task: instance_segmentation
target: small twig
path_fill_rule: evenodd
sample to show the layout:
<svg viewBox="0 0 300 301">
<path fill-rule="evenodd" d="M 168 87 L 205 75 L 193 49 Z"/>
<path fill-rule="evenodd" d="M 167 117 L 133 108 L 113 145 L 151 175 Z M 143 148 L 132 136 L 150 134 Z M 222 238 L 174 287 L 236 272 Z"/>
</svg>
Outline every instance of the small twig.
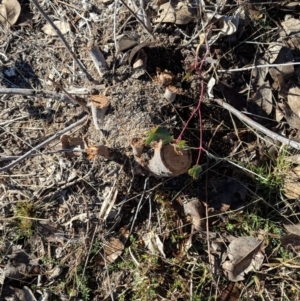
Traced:
<svg viewBox="0 0 300 301">
<path fill-rule="evenodd" d="M 151 33 L 147 27 L 143 22 L 130 7 L 126 4 L 124 0 L 120 0 L 122 3 L 131 13 L 136 19 L 144 28 L 148 33 L 150 35 L 154 38 L 153 34 Z"/>
<path fill-rule="evenodd" d="M 63 43 L 72 56 L 75 61 L 90 82 L 96 83 L 96 82 L 88 72 L 86 69 L 76 56 L 76 54 L 74 53 L 69 45 L 61 32 L 58 28 L 52 21 L 44 11 L 41 7 L 36 0 L 31 0 L 40 13 L 42 14 L 47 21 L 52 27 Z"/>
<path fill-rule="evenodd" d="M 240 112 L 230 105 L 222 100 L 223 99 L 212 99 L 221 106 L 229 111 L 237 117 L 242 121 L 253 127 L 257 130 L 263 133 L 272 139 L 280 142 L 296 149 L 300 149 L 300 143 L 297 142 L 284 137 L 276 133 L 269 130 L 260 124 L 256 122 Z"/>
<path fill-rule="evenodd" d="M 60 84 L 49 78 L 49 79 L 55 86 L 63 91 L 69 98 L 70 99 L 72 99 L 74 103 L 75 103 L 79 105 L 88 113 L 89 113 L 89 111 L 86 105 L 86 101 L 85 103 L 82 99 L 80 100 L 81 99 L 76 99 L 63 88 Z"/>
<path fill-rule="evenodd" d="M 101 85 L 99 86 L 94 86 L 93 88 L 89 89 L 86 88 L 82 89 L 77 89 L 67 90 L 63 90 L 66 91 L 66 94 L 62 94 L 51 91 L 46 90 L 44 91 L 31 89 L 11 88 L 4 88 L 0 89 L 0 95 L 19 95 L 35 97 L 47 97 L 55 99 L 59 101 L 63 101 L 74 104 L 78 104 L 75 102 L 73 97 L 69 96 L 70 94 L 79 95 L 89 95 L 93 89 L 98 89 L 100 90 L 105 88 L 105 86 Z"/>
<path fill-rule="evenodd" d="M 138 212 L 139 213 L 142 201 L 143 201 L 146 190 L 147 185 L 149 178 L 148 176 L 145 180 L 144 184 L 144 188 L 142 193 L 137 207 L 136 210 L 131 226 L 130 229 L 130 231 L 128 236 L 129 238 L 132 233 L 135 223 L 137 216 Z"/>
<path fill-rule="evenodd" d="M 0 89 L 0 95 L 19 95 L 37 97 L 47 97 L 55 99 L 61 101 L 65 101 L 70 103 L 75 104 L 73 98 L 71 98 L 67 95 L 63 94 L 61 94 L 51 91 L 39 91 L 32 89 L 6 88 L 2 88 L 4 89 Z"/>
<path fill-rule="evenodd" d="M 77 152 L 86 153 L 86 151 L 82 149 L 75 148 L 71 148 L 69 149 L 61 149 L 53 151 L 49 151 L 44 153 L 38 153 L 29 155 L 28 157 L 32 157 L 41 156 L 52 154 L 61 153 Z M 8 161 L 16 159 L 20 157 L 21 156 L 14 156 L 4 155 L 0 154 L 0 162 L 3 161 Z"/>
<path fill-rule="evenodd" d="M 254 69 L 258 68 L 275 67 L 285 66 L 296 65 L 300 65 L 300 62 L 290 62 L 290 63 L 272 64 L 259 65 L 240 68 L 234 69 L 224 69 L 216 71 L 222 73 L 232 72 L 245 71 Z"/>
<path fill-rule="evenodd" d="M 88 116 L 87 114 L 86 116 L 85 116 L 76 122 L 72 124 L 64 129 L 56 133 L 52 136 L 41 143 L 34 147 L 23 155 L 19 157 L 19 158 L 2 168 L 0 168 L 0 172 L 3 172 L 11 168 L 22 161 L 23 160 L 30 156 L 32 153 L 38 150 L 48 144 L 54 140 L 58 138 L 63 134 L 77 126 L 87 120 Z"/>
</svg>

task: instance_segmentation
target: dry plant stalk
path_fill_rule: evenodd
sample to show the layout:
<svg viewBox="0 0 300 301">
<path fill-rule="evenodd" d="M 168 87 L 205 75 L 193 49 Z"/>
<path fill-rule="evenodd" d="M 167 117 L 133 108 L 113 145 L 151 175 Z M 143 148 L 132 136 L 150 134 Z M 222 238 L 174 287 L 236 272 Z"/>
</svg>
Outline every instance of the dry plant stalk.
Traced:
<svg viewBox="0 0 300 301">
<path fill-rule="evenodd" d="M 92 95 L 91 98 L 91 103 L 90 103 L 93 121 L 93 122 L 95 126 L 96 130 L 100 130 L 104 121 L 105 114 L 110 104 L 110 103 L 107 97 L 103 95 Z"/>
</svg>

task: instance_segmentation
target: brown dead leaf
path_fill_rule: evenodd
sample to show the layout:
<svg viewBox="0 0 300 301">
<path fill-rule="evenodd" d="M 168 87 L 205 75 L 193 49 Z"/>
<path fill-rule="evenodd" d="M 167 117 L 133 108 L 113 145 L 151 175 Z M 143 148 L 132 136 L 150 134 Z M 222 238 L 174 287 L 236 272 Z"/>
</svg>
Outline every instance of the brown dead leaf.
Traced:
<svg viewBox="0 0 300 301">
<path fill-rule="evenodd" d="M 21 11 L 21 7 L 18 1 L 16 0 L 3 0 L 1 5 L 0 6 L 0 22 L 3 26 L 8 27 L 15 24 L 17 21 L 19 17 Z"/>
<path fill-rule="evenodd" d="M 260 250 L 262 242 L 253 237 L 240 237 L 235 239 L 229 244 L 227 254 L 229 260 L 223 262 L 222 267 L 226 276 L 227 276 L 230 281 L 240 281 L 244 280 L 244 275 L 251 271 L 255 269 L 259 270 L 262 264 L 264 257 Z"/>
<path fill-rule="evenodd" d="M 104 109 L 109 107 L 110 102 L 107 96 L 103 95 L 91 95 L 91 101 L 92 105 L 99 109 Z"/>
<path fill-rule="evenodd" d="M 162 85 L 166 87 L 172 84 L 173 80 L 174 80 L 174 76 L 171 72 L 167 71 L 168 70 L 163 71 L 159 68 L 157 66 L 156 70 L 157 76 L 157 81 Z"/>
<path fill-rule="evenodd" d="M 189 6 L 183 2 L 179 2 L 176 7 L 177 8 L 173 8 L 171 4 L 169 2 L 162 4 L 159 8 L 158 13 L 158 17 L 154 19 L 154 23 L 161 23 L 159 22 L 168 23 L 174 23 L 178 25 L 184 25 L 189 23 L 196 17 L 197 11 L 196 9 Z"/>
<path fill-rule="evenodd" d="M 291 86 L 288 92 L 288 103 L 291 109 L 296 115 L 300 117 L 300 89 L 298 86 L 294 85 L 292 86 Z"/>
<path fill-rule="evenodd" d="M 85 149 L 88 156 L 88 159 L 91 160 L 95 158 L 95 156 L 101 156 L 105 158 L 109 158 L 110 153 L 109 152 L 109 148 L 106 146 L 102 145 L 98 146 L 93 145 L 89 147 L 86 147 Z"/>
<path fill-rule="evenodd" d="M 128 35 L 125 34 L 118 38 L 116 47 L 117 51 L 116 55 L 120 54 L 119 53 L 129 49 L 137 45 L 139 43 L 134 38 Z"/>
<path fill-rule="evenodd" d="M 221 290 L 220 294 L 217 299 L 217 301 L 236 301 L 240 300 L 240 297 L 241 291 L 237 285 L 236 283 L 228 283 L 225 289 Z"/>
<path fill-rule="evenodd" d="M 256 103 L 259 107 L 263 109 L 267 115 L 271 114 L 271 113 L 273 109 L 272 96 L 273 96 L 271 88 L 269 84 L 270 83 L 264 83 L 263 85 L 258 88 L 252 101 Z"/>
<path fill-rule="evenodd" d="M 277 105 L 283 111 L 284 115 L 285 118 L 290 127 L 297 129 L 300 129 L 300 117 L 291 110 L 290 106 L 286 103 L 285 102 Z"/>
<path fill-rule="evenodd" d="M 110 264 L 114 262 L 122 253 L 124 249 L 124 245 L 119 238 L 115 238 L 113 236 L 105 246 L 104 249 L 105 257 L 106 261 Z"/>
<path fill-rule="evenodd" d="M 63 35 L 70 31 L 70 26 L 68 22 L 62 21 L 55 21 L 53 22 Z M 48 35 L 53 36 L 57 36 L 57 33 L 53 27 L 48 23 L 42 27 L 43 32 Z"/>
<path fill-rule="evenodd" d="M 284 30 L 284 35 L 288 35 L 291 40 L 291 46 L 294 47 L 299 48 L 300 46 L 300 20 L 295 18 L 290 18 L 290 19 L 283 21 L 281 24 Z"/>
<path fill-rule="evenodd" d="M 294 66 L 292 65 L 287 65 L 284 63 L 289 63 L 294 61 L 294 56 L 292 52 L 289 48 L 285 47 L 282 47 L 279 52 L 274 64 L 281 64 L 281 66 L 279 66 L 273 67 L 269 69 L 269 73 L 274 81 L 273 86 L 274 89 L 278 89 L 280 92 L 280 96 L 285 98 L 286 94 L 288 85 L 287 86 L 288 81 L 294 74 Z"/>
<path fill-rule="evenodd" d="M 196 230 L 203 230 L 205 226 L 205 222 L 204 219 L 205 215 L 205 211 L 204 207 L 201 202 L 197 199 L 194 199 L 188 202 L 183 205 L 185 214 L 191 216 L 193 225 Z"/>
<path fill-rule="evenodd" d="M 283 235 L 280 240 L 282 245 L 286 248 L 291 248 L 291 247 L 297 250 L 299 250 L 300 248 L 300 235 L 294 234 L 285 234 L 287 235 Z"/>
</svg>

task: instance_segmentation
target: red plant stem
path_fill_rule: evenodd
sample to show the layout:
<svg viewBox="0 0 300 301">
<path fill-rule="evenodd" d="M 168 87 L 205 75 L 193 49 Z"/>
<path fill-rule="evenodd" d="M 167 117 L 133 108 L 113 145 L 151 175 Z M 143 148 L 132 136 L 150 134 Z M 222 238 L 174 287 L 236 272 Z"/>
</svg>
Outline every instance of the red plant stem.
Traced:
<svg viewBox="0 0 300 301">
<path fill-rule="evenodd" d="M 187 121 L 184 126 L 176 141 L 177 142 L 181 140 L 182 136 L 186 129 L 189 123 L 196 113 L 197 111 L 199 115 L 199 147 L 198 149 L 199 151 L 196 163 L 196 165 L 198 165 L 201 155 L 202 149 L 203 151 L 202 144 L 202 134 L 203 136 L 202 129 L 202 122 L 201 105 L 204 95 L 204 87 L 205 89 L 204 81 L 202 78 L 202 67 L 209 52 L 209 48 L 206 40 L 206 51 L 202 59 L 201 59 L 199 67 L 197 69 L 197 58 L 195 59 L 194 66 L 198 74 L 201 79 L 201 89 L 198 104 L 196 108 L 195 108 Z"/>
</svg>

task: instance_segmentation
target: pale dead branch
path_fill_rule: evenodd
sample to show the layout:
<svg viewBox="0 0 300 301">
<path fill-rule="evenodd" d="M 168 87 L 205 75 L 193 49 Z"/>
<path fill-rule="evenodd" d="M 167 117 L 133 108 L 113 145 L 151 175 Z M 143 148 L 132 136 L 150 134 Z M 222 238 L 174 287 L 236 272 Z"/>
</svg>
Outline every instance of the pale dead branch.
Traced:
<svg viewBox="0 0 300 301">
<path fill-rule="evenodd" d="M 221 106 L 229 111 L 234 115 L 244 122 L 251 126 L 257 130 L 263 133 L 272 139 L 280 142 L 291 147 L 296 149 L 300 149 L 300 143 L 297 142 L 284 137 L 276 133 L 269 130 L 260 124 L 251 119 L 239 111 L 237 110 L 229 104 L 225 102 L 221 99 L 212 99 Z"/>
</svg>

